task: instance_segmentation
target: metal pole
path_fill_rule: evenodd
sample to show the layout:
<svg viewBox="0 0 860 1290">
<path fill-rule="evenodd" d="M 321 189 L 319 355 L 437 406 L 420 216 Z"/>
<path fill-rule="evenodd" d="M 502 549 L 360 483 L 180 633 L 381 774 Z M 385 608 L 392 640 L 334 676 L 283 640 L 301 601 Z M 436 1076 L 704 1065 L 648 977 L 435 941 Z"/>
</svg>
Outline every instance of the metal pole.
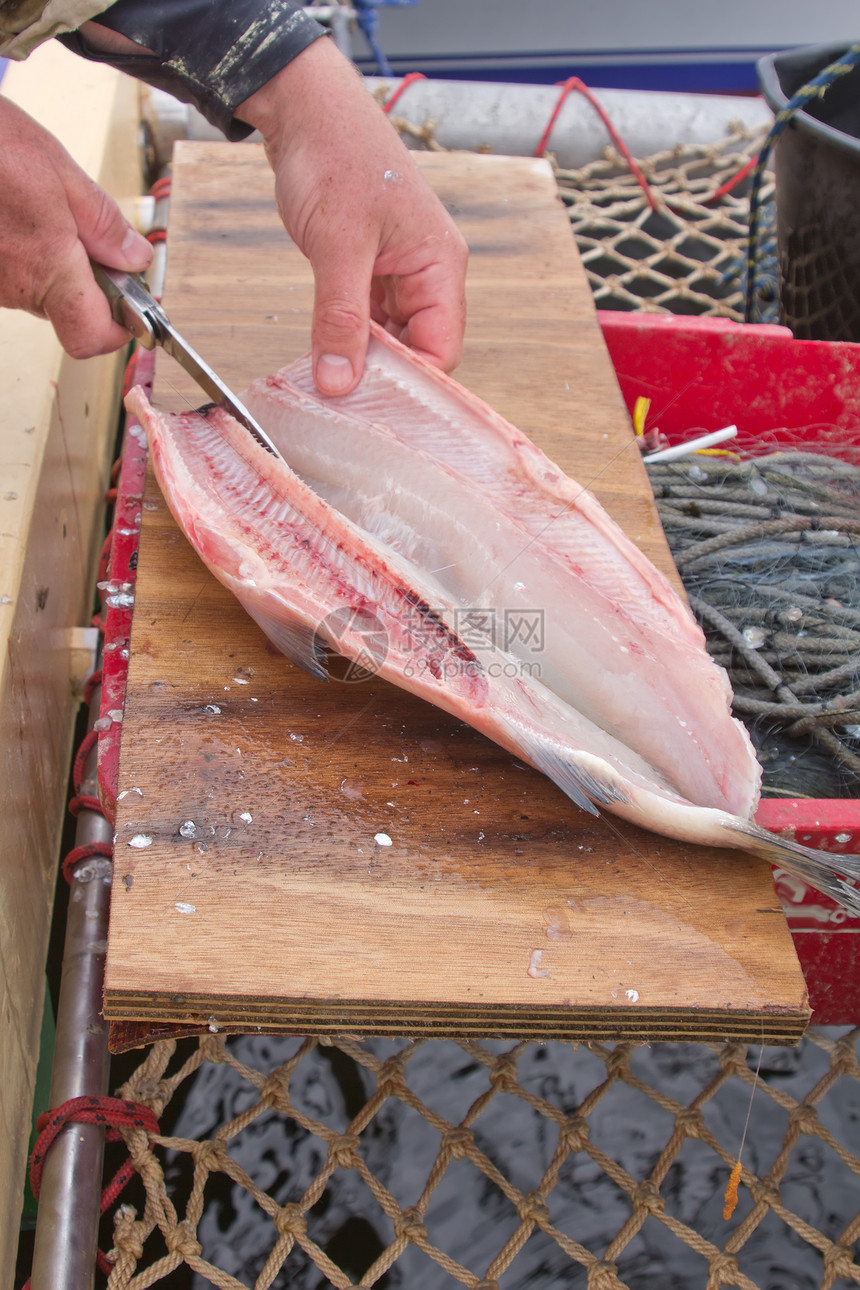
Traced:
<svg viewBox="0 0 860 1290">
<path fill-rule="evenodd" d="M 52 1109 L 77 1096 L 106 1094 L 109 1080 L 108 1026 L 101 1013 L 112 866 L 107 858 L 97 856 L 82 860 L 74 869 L 69 901 L 50 1098 Z M 70 1124 L 56 1138 L 44 1163 L 37 1217 L 31 1284 L 33 1290 L 91 1290 L 94 1284 L 102 1179 L 104 1128 L 92 1125 Z M 112 826 L 97 812 L 82 809 L 77 822 L 76 844 L 112 841 Z M 86 761 L 82 795 L 97 796 L 97 749 L 95 745 Z M 100 689 L 96 687 L 90 707 L 90 727 L 99 712 Z"/>
<path fill-rule="evenodd" d="M 397 103 L 392 114 L 415 127 L 420 139 L 404 135 L 407 146 L 421 148 L 420 131 L 431 120 L 435 139 L 443 148 L 468 151 L 485 150 L 498 154 L 533 156 L 561 92 L 556 86 L 434 80 L 414 81 Z M 729 138 L 735 122 L 750 132 L 763 131 L 773 123 L 773 113 L 762 99 L 749 97 L 628 90 L 599 89 L 594 93 L 635 157 L 644 157 L 679 145 L 710 144 Z M 577 93 L 567 96 L 547 145 L 562 168 L 577 168 L 602 157 L 611 139 L 593 106 Z M 223 137 L 192 106 L 179 107 L 167 96 L 151 90 L 146 99 L 146 115 L 158 164 L 168 164 L 173 143 L 178 136 L 200 141 Z M 400 78 L 364 77 L 368 91 L 384 92 L 388 99 L 402 83 Z"/>
</svg>

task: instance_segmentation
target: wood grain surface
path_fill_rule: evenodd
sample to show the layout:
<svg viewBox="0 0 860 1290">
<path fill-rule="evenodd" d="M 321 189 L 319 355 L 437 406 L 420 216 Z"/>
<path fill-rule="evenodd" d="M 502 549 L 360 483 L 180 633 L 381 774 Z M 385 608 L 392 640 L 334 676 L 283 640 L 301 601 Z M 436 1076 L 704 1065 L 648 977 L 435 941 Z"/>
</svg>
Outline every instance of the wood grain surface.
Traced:
<svg viewBox="0 0 860 1290">
<path fill-rule="evenodd" d="M 384 682 L 318 684 L 279 655 L 191 552 L 150 479 L 146 493 L 121 761 L 114 890 L 104 1003 L 109 1018 L 229 1029 L 588 1037 L 797 1039 L 808 1016 L 804 984 L 767 865 L 744 854 L 694 848 L 579 812 L 551 783 L 458 722 Z M 464 154 L 428 154 L 419 160 L 471 243 L 467 351 L 457 377 L 535 439 L 562 467 L 593 490 L 664 571 L 672 568 L 568 225 L 546 162 Z M 270 174 L 258 147 L 186 143 L 176 155 L 170 222 L 167 309 L 175 323 L 235 388 L 292 360 L 308 347 L 312 281 L 307 263 L 285 239 L 272 203 Z M 169 359 L 159 356 L 155 402 L 176 408 L 204 400 Z"/>
</svg>

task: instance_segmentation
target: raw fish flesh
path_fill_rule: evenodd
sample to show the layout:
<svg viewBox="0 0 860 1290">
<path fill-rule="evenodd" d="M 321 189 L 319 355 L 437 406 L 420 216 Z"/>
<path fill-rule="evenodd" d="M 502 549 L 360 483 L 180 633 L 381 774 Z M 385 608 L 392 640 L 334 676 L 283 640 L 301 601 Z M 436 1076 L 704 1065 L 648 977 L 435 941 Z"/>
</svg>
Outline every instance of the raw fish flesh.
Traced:
<svg viewBox="0 0 860 1290">
<path fill-rule="evenodd" d="M 180 414 L 159 414 L 136 387 L 125 402 L 147 431 L 156 476 L 173 515 L 205 564 L 287 656 L 324 680 L 331 652 L 346 657 L 467 722 L 548 776 L 583 809 L 597 814 L 600 806 L 644 828 L 690 842 L 757 851 L 860 914 L 860 891 L 839 875 L 860 878 L 860 860 L 809 850 L 752 824 L 761 774 L 746 729 L 730 715 L 731 693 L 727 676 L 707 655 L 703 634 L 683 601 L 596 501 L 493 409 L 375 327 L 362 383 L 348 396 L 326 400 L 314 388 L 309 357 L 252 384 L 242 398 L 291 466 L 264 450 L 218 406 Z"/>
</svg>

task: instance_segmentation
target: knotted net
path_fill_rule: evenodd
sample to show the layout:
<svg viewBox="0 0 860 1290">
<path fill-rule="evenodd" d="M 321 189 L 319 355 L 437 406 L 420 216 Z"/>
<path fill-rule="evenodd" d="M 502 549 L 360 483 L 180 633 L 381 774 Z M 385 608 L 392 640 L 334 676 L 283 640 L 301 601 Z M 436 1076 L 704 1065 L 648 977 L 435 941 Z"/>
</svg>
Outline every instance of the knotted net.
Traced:
<svg viewBox="0 0 860 1290">
<path fill-rule="evenodd" d="M 598 308 L 667 314 L 724 317 L 743 322 L 747 272 L 747 245 L 749 225 L 749 170 L 764 140 L 764 134 L 752 134 L 738 125 L 726 138 L 707 145 L 688 145 L 666 150 L 636 163 L 650 190 L 651 202 L 624 160 L 611 146 L 601 158 L 576 171 L 556 170 L 556 178 Z M 768 172 L 760 192 L 761 232 L 754 274 L 754 321 L 777 321 L 777 281 L 773 176 Z"/>
<path fill-rule="evenodd" d="M 860 1029 L 843 1033 L 810 1031 L 800 1050 L 750 1049 L 742 1046 L 458 1042 L 208 1036 L 194 1043 L 157 1042 L 122 1088 L 122 1095 L 151 1107 L 165 1134 L 151 1140 L 140 1130 L 124 1130 L 144 1195 L 116 1212 L 110 1290 L 151 1286 L 292 1287 L 415 1286 L 423 1290 L 582 1287 L 599 1290 L 653 1286 L 794 1288 L 860 1285 L 860 1266 L 851 1247 L 860 1235 L 860 1072 L 856 1052 Z M 754 1083 L 755 1098 L 745 1145 L 738 1211 L 723 1220 L 724 1191 L 736 1157 Z"/>
</svg>

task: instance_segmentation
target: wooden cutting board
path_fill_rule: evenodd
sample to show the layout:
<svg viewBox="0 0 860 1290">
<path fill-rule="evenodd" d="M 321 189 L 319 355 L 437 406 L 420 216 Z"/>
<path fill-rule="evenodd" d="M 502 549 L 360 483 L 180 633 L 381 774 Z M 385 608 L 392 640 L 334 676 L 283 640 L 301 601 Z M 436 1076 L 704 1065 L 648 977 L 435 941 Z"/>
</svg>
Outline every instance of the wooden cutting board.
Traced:
<svg viewBox="0 0 860 1290">
<path fill-rule="evenodd" d="M 579 812 L 551 783 L 463 725 L 383 681 L 321 685 L 281 658 L 192 553 L 150 478 L 146 490 L 121 758 L 114 887 L 105 993 L 107 1017 L 245 1030 L 568 1037 L 797 1039 L 808 1017 L 804 984 L 767 865 L 740 853 L 693 848 Z M 458 377 L 537 441 L 562 467 L 592 489 L 663 570 L 672 568 L 570 230 L 546 162 L 468 154 L 427 154 L 419 160 L 470 241 L 468 348 Z M 235 388 L 294 359 L 308 346 L 312 280 L 306 261 L 286 240 L 272 201 L 272 180 L 259 147 L 187 143 L 177 149 L 171 203 L 166 306 L 175 323 Z M 155 401 L 177 408 L 203 399 L 169 359 L 159 356 Z"/>
</svg>

